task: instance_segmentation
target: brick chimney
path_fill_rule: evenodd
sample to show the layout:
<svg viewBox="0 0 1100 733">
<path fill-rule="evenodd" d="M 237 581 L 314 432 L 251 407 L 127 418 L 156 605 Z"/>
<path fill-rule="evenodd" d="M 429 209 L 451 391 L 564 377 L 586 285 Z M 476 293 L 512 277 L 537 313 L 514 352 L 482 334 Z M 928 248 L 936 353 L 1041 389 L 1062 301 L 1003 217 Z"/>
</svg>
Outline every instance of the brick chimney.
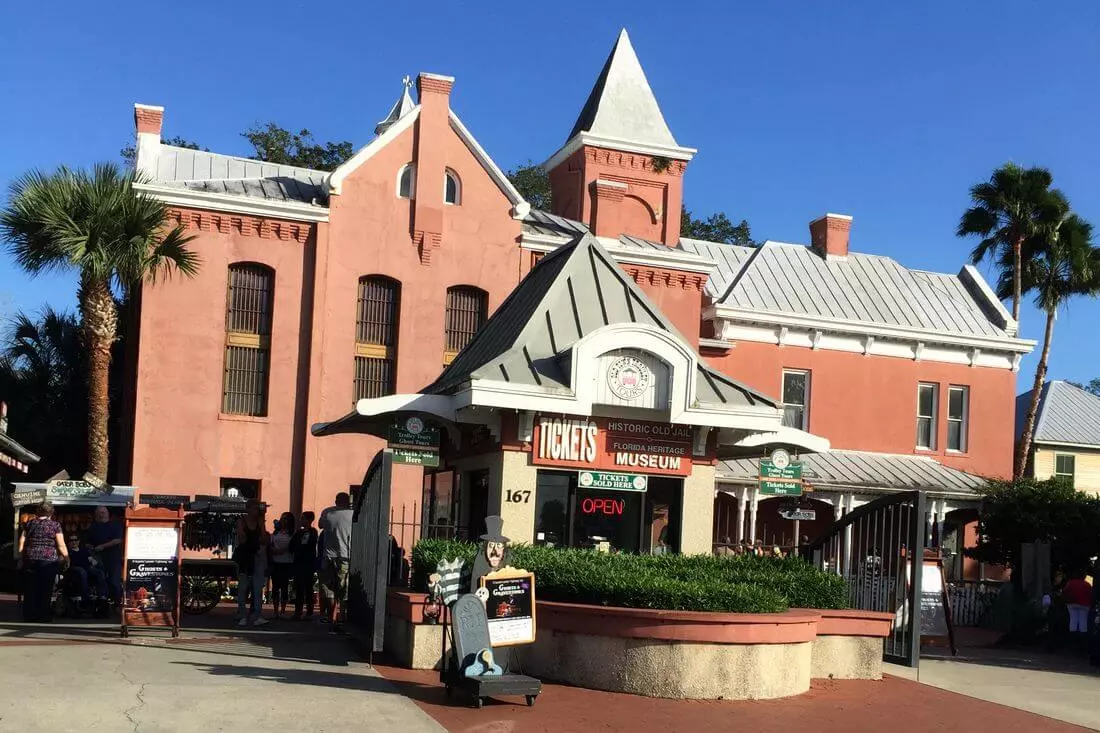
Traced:
<svg viewBox="0 0 1100 733">
<path fill-rule="evenodd" d="M 163 125 L 164 107 L 141 104 L 134 104 L 134 115 L 136 130 L 136 139 L 135 148 L 136 152 L 135 167 L 137 171 L 150 179 L 155 178 Z"/>
<path fill-rule="evenodd" d="M 446 156 L 444 146 L 450 131 L 449 110 L 449 98 L 454 82 L 453 77 L 421 72 L 416 79 L 421 110 L 417 125 L 415 152 L 415 188 L 411 234 L 422 264 L 430 265 L 433 250 L 439 248 L 442 242 L 443 199 Z"/>
<path fill-rule="evenodd" d="M 847 215 L 828 213 L 810 223 L 811 247 L 825 258 L 846 257 L 849 251 L 849 236 L 853 218 Z"/>
</svg>

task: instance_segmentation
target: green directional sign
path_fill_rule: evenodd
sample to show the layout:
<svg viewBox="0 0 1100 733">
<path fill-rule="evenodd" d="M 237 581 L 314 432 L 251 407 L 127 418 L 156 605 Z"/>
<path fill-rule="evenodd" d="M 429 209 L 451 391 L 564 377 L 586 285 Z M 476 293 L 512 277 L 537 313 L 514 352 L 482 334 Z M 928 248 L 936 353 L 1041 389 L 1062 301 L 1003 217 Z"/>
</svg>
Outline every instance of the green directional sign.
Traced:
<svg viewBox="0 0 1100 733">
<path fill-rule="evenodd" d="M 403 448 L 391 448 L 393 462 L 401 464 L 419 465 L 427 467 L 438 467 L 440 462 L 439 454 L 434 451 L 409 449 Z"/>
<path fill-rule="evenodd" d="M 643 475 L 607 472 L 581 471 L 578 477 L 578 484 L 580 488 L 591 489 L 642 492 L 647 491 L 647 477 Z"/>
<path fill-rule="evenodd" d="M 776 465 L 770 460 L 764 459 L 760 461 L 759 474 L 759 490 L 762 495 L 777 496 L 801 496 L 803 492 L 802 479 L 802 463 L 792 462 L 782 467 Z"/>
</svg>

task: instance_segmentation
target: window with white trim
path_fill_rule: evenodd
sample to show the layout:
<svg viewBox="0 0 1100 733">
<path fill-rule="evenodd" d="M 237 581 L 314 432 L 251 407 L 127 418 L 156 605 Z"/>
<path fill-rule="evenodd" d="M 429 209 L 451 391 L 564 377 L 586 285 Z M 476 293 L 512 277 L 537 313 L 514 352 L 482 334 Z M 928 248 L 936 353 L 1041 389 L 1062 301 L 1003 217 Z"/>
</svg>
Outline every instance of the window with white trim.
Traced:
<svg viewBox="0 0 1100 733">
<path fill-rule="evenodd" d="M 1054 469 L 1054 477 L 1066 479 L 1073 485 L 1075 480 L 1075 456 L 1071 454 L 1055 454 Z"/>
<path fill-rule="evenodd" d="M 782 396 L 783 408 L 783 426 L 805 430 L 808 429 L 808 410 L 810 391 L 810 372 L 802 370 L 783 370 Z"/>
<path fill-rule="evenodd" d="M 950 386 L 948 394 L 947 439 L 947 450 L 955 452 L 963 452 L 967 451 L 968 433 L 969 401 L 969 388 L 965 386 Z"/>
<path fill-rule="evenodd" d="M 400 169 L 397 182 L 397 197 L 410 199 L 415 197 L 416 177 L 416 169 L 414 163 L 408 163 Z"/>
<path fill-rule="evenodd" d="M 457 205 L 461 204 L 461 183 L 457 173 L 448 168 L 445 172 L 444 187 L 444 204 Z"/>
<path fill-rule="evenodd" d="M 931 383 L 918 383 L 917 425 L 917 436 L 916 445 L 917 449 L 936 450 L 938 385 Z"/>
</svg>

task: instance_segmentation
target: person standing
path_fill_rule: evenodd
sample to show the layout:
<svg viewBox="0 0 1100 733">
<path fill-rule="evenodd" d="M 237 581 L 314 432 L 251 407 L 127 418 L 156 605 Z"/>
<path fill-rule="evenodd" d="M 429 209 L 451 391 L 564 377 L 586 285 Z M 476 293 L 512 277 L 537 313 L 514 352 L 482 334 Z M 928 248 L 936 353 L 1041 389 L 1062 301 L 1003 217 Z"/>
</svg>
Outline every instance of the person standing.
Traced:
<svg viewBox="0 0 1100 733">
<path fill-rule="evenodd" d="M 303 604 L 306 608 L 306 620 L 312 618 L 314 607 L 314 581 L 317 559 L 318 532 L 312 525 L 315 517 L 312 511 L 302 512 L 300 524 L 291 541 L 291 550 L 293 554 L 293 565 L 295 596 L 295 612 L 292 620 L 301 620 Z"/>
<path fill-rule="evenodd" d="M 1065 584 L 1062 591 L 1062 595 L 1069 613 L 1069 631 L 1071 635 L 1078 634 L 1084 634 L 1088 632 L 1088 618 L 1089 610 L 1092 604 L 1092 588 L 1085 579 L 1085 571 L 1079 571 L 1072 574 L 1072 576 Z"/>
<path fill-rule="evenodd" d="M 350 495 L 344 491 L 336 494 L 335 505 L 324 510 L 319 521 L 320 528 L 324 531 L 324 566 L 322 582 L 323 594 L 325 595 L 329 621 L 334 631 L 338 629 L 338 624 L 346 599 L 348 570 L 349 566 L 353 512 L 350 506 Z"/>
<path fill-rule="evenodd" d="M 111 601 L 116 604 L 121 603 L 122 589 L 122 561 L 123 529 L 120 523 L 111 519 L 107 506 L 97 506 L 94 513 L 94 520 L 87 530 L 86 541 L 92 552 L 96 553 L 107 581 Z"/>
<path fill-rule="evenodd" d="M 238 565 L 237 618 L 237 625 L 243 627 L 250 623 L 255 626 L 265 625 L 269 622 L 262 617 L 263 593 L 266 582 L 266 571 L 269 537 L 265 524 L 264 507 L 258 499 L 249 499 L 246 505 L 246 513 L 238 520 L 236 528 L 236 544 L 233 558 Z M 251 593 L 251 614 L 246 609 L 249 593 Z"/>
<path fill-rule="evenodd" d="M 286 611 L 286 607 L 289 600 L 289 586 L 294 564 L 294 558 L 291 546 L 292 537 L 295 531 L 295 519 L 293 514 L 289 512 L 283 512 L 277 524 L 277 528 L 271 537 L 271 560 L 272 596 L 275 618 L 279 619 Z"/>
<path fill-rule="evenodd" d="M 26 622 L 52 622 L 52 597 L 54 586 L 62 561 L 68 562 L 68 552 L 61 525 L 53 519 L 53 505 L 45 500 L 36 507 L 35 517 L 29 521 L 19 540 L 19 564 L 24 576 L 23 616 Z"/>
</svg>

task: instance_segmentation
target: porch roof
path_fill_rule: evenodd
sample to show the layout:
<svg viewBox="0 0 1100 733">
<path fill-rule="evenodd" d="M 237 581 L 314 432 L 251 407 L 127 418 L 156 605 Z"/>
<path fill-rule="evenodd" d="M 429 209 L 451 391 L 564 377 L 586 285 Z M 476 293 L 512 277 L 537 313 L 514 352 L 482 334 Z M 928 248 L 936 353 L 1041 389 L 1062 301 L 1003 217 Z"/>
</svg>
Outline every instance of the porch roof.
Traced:
<svg viewBox="0 0 1100 733">
<path fill-rule="evenodd" d="M 28 464 L 39 462 L 40 457 L 14 440 L 4 431 L 0 429 L 0 463 L 11 466 L 24 473 L 28 472 Z"/>
<path fill-rule="evenodd" d="M 804 480 L 815 487 L 876 490 L 917 490 L 971 496 L 985 484 L 985 478 L 945 466 L 931 457 L 923 456 L 834 449 L 823 453 L 802 456 Z M 718 466 L 717 477 L 719 482 L 748 484 L 756 483 L 759 474 L 758 459 L 744 458 L 724 461 Z"/>
</svg>

